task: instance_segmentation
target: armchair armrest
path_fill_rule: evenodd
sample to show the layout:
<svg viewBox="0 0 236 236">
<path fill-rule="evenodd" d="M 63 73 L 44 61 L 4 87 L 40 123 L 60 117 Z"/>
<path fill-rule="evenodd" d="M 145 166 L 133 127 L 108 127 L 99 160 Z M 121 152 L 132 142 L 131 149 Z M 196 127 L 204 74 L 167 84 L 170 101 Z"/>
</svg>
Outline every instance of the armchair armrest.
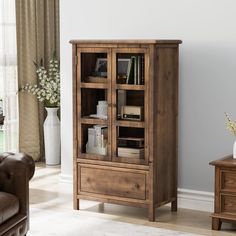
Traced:
<svg viewBox="0 0 236 236">
<path fill-rule="evenodd" d="M 28 215 L 29 197 L 29 181 L 32 177 L 34 173 L 35 169 L 35 165 L 32 158 L 26 154 L 22 153 L 13 154 L 15 153 L 2 153 L 0 156 L 0 191 L 8 192 L 14 195 L 19 199 L 20 207 L 20 213 Z"/>
</svg>

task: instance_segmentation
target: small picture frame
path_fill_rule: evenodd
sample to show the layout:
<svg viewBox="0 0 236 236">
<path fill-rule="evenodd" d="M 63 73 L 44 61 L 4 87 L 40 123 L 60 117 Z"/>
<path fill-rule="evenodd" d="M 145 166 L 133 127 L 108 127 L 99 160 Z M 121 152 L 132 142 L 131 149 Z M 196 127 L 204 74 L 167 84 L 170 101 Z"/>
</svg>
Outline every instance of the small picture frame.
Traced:
<svg viewBox="0 0 236 236">
<path fill-rule="evenodd" d="M 95 74 L 98 76 L 106 77 L 107 75 L 107 58 L 97 58 L 96 63 L 95 70 Z"/>
<path fill-rule="evenodd" d="M 130 58 L 118 58 L 118 60 L 117 73 L 118 77 L 125 77 L 127 78 L 129 74 L 131 66 L 131 62 L 132 62 Z"/>
</svg>

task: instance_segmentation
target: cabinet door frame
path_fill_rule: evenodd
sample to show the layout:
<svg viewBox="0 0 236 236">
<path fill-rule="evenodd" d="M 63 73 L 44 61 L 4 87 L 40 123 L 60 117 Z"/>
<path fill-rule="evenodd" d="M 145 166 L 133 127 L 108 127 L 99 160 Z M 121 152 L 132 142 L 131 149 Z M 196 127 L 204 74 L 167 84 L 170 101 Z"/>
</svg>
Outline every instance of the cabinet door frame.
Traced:
<svg viewBox="0 0 236 236">
<path fill-rule="evenodd" d="M 122 47 L 118 48 L 112 48 L 112 80 L 111 87 L 112 91 L 111 92 L 112 96 L 111 101 L 112 99 L 112 123 L 111 121 L 112 127 L 112 146 L 111 151 L 112 161 L 125 163 L 136 164 L 149 165 L 149 136 L 150 136 L 149 132 L 151 131 L 149 128 L 149 110 L 150 106 L 149 105 L 150 101 L 149 97 L 150 85 L 150 74 L 149 70 L 150 60 L 150 55 L 149 48 L 135 48 Z M 130 123 L 126 121 L 124 122 L 117 120 L 117 94 L 118 86 L 122 90 L 122 86 L 117 85 L 117 77 L 116 79 L 117 71 L 117 53 L 136 54 L 144 54 L 144 70 L 145 76 L 144 81 L 145 81 L 143 86 L 137 85 L 136 86 L 137 89 L 144 89 L 144 104 L 147 104 L 144 107 L 144 122 L 135 122 L 134 128 L 144 128 L 144 137 L 145 143 L 144 150 L 145 148 L 144 155 L 144 159 L 140 160 L 141 159 L 135 159 L 123 157 L 117 157 L 117 127 L 121 126 L 122 127 L 130 127 Z M 135 88 L 130 88 L 130 90 L 135 90 Z"/>
<path fill-rule="evenodd" d="M 78 124 L 77 128 L 78 136 L 77 143 L 78 141 L 77 148 L 78 157 L 81 158 L 93 160 L 98 160 L 111 161 L 111 127 L 112 129 L 111 122 L 111 113 L 112 115 L 111 106 L 111 78 L 112 74 L 111 63 L 111 49 L 109 48 L 104 47 L 104 48 L 99 47 L 95 47 L 89 48 L 85 46 L 86 47 L 77 47 L 77 71 L 76 75 L 77 87 L 77 96 L 76 100 L 77 106 L 77 116 L 76 114 Z M 92 124 L 90 125 L 98 124 L 102 123 L 102 122 L 94 120 L 94 122 L 89 123 L 84 123 L 84 120 L 82 119 L 81 102 L 82 99 L 81 90 L 86 88 L 95 89 L 105 89 L 107 93 L 108 111 L 108 117 L 107 122 L 105 122 L 108 128 L 108 132 L 107 155 L 105 156 L 93 154 L 84 153 L 82 150 L 83 150 L 82 143 L 82 125 L 85 124 Z M 84 53 L 102 53 L 107 54 L 107 84 L 99 84 L 99 83 L 93 87 L 94 86 L 89 86 L 89 83 L 82 83 L 82 79 L 81 70 L 82 66 L 81 61 L 82 63 L 81 54 Z"/>
</svg>

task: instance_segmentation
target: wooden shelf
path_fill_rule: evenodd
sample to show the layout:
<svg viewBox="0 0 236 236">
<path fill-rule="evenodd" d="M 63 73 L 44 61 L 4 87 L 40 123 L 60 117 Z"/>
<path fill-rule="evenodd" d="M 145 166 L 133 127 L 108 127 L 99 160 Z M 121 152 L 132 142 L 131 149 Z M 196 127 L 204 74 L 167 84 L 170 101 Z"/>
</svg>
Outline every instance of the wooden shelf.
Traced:
<svg viewBox="0 0 236 236">
<path fill-rule="evenodd" d="M 108 87 L 108 83 L 88 83 L 82 82 L 80 87 L 83 88 L 99 89 L 107 89 Z"/>
<path fill-rule="evenodd" d="M 99 160 L 110 161 L 110 157 L 109 156 L 101 155 L 92 154 L 86 153 L 81 153 L 80 156 L 80 158 L 85 159 L 95 160 Z"/>
<path fill-rule="evenodd" d="M 99 119 L 93 118 L 86 116 L 87 117 L 82 117 L 81 119 L 81 123 L 84 124 L 88 124 L 97 125 L 95 124 L 102 125 L 106 125 L 108 124 L 107 120 L 103 119 Z"/>
<path fill-rule="evenodd" d="M 142 90 L 140 91 L 145 90 L 145 85 L 139 85 L 125 84 L 117 84 L 116 87 L 116 89 L 127 90 Z"/>
<path fill-rule="evenodd" d="M 105 166 L 103 165 L 114 167 L 121 167 L 125 168 L 134 169 L 149 170 L 149 165 L 140 165 L 140 163 L 136 165 L 132 163 L 133 164 L 128 163 L 124 163 L 116 161 L 113 162 L 109 161 L 92 160 L 87 159 L 83 158 L 77 158 L 77 162 L 87 164 L 95 164 Z M 113 159 L 117 158 L 118 157 L 113 157 Z"/>
<path fill-rule="evenodd" d="M 112 156 L 112 161 L 115 162 L 128 163 L 142 165 L 148 165 L 147 161 L 145 161 L 145 159 L 132 158 L 128 157 L 124 157 L 114 156 L 113 158 Z"/>
<path fill-rule="evenodd" d="M 135 121 L 121 120 L 117 120 L 116 123 L 117 126 L 130 127 L 139 128 L 143 128 L 145 127 L 145 123 L 142 121 Z"/>
<path fill-rule="evenodd" d="M 108 82 L 108 78 L 106 77 L 93 76 L 89 76 L 85 78 L 84 82 L 89 83 L 107 83 Z"/>
</svg>

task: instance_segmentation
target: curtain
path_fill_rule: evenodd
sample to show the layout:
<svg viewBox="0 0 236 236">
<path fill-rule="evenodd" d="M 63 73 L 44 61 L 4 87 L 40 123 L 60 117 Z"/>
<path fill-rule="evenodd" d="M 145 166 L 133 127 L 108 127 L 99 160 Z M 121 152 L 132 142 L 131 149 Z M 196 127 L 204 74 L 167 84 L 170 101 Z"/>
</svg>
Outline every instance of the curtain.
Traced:
<svg viewBox="0 0 236 236">
<path fill-rule="evenodd" d="M 16 4 L 16 18 L 17 40 L 17 50 L 18 72 L 18 81 L 19 87 L 27 83 L 33 84 L 37 84 L 36 69 L 34 63 L 35 61 L 39 63 L 42 58 L 46 68 L 55 50 L 58 58 L 59 56 L 59 0 L 15 0 Z M 29 154 L 36 160 L 42 160 L 44 155 L 43 138 L 43 131 L 44 109 L 38 102 L 34 96 L 26 93 L 19 93 L 19 150 Z"/>
<path fill-rule="evenodd" d="M 18 150 L 18 99 L 17 94 L 18 88 L 17 77 L 16 54 L 16 32 L 15 9 L 15 0 L 1 0 L 0 3 L 0 92 L 1 106 L 3 110 L 5 118 L 4 122 L 4 126 L 1 127 L 1 151 L 12 151 L 14 152 Z"/>
</svg>

